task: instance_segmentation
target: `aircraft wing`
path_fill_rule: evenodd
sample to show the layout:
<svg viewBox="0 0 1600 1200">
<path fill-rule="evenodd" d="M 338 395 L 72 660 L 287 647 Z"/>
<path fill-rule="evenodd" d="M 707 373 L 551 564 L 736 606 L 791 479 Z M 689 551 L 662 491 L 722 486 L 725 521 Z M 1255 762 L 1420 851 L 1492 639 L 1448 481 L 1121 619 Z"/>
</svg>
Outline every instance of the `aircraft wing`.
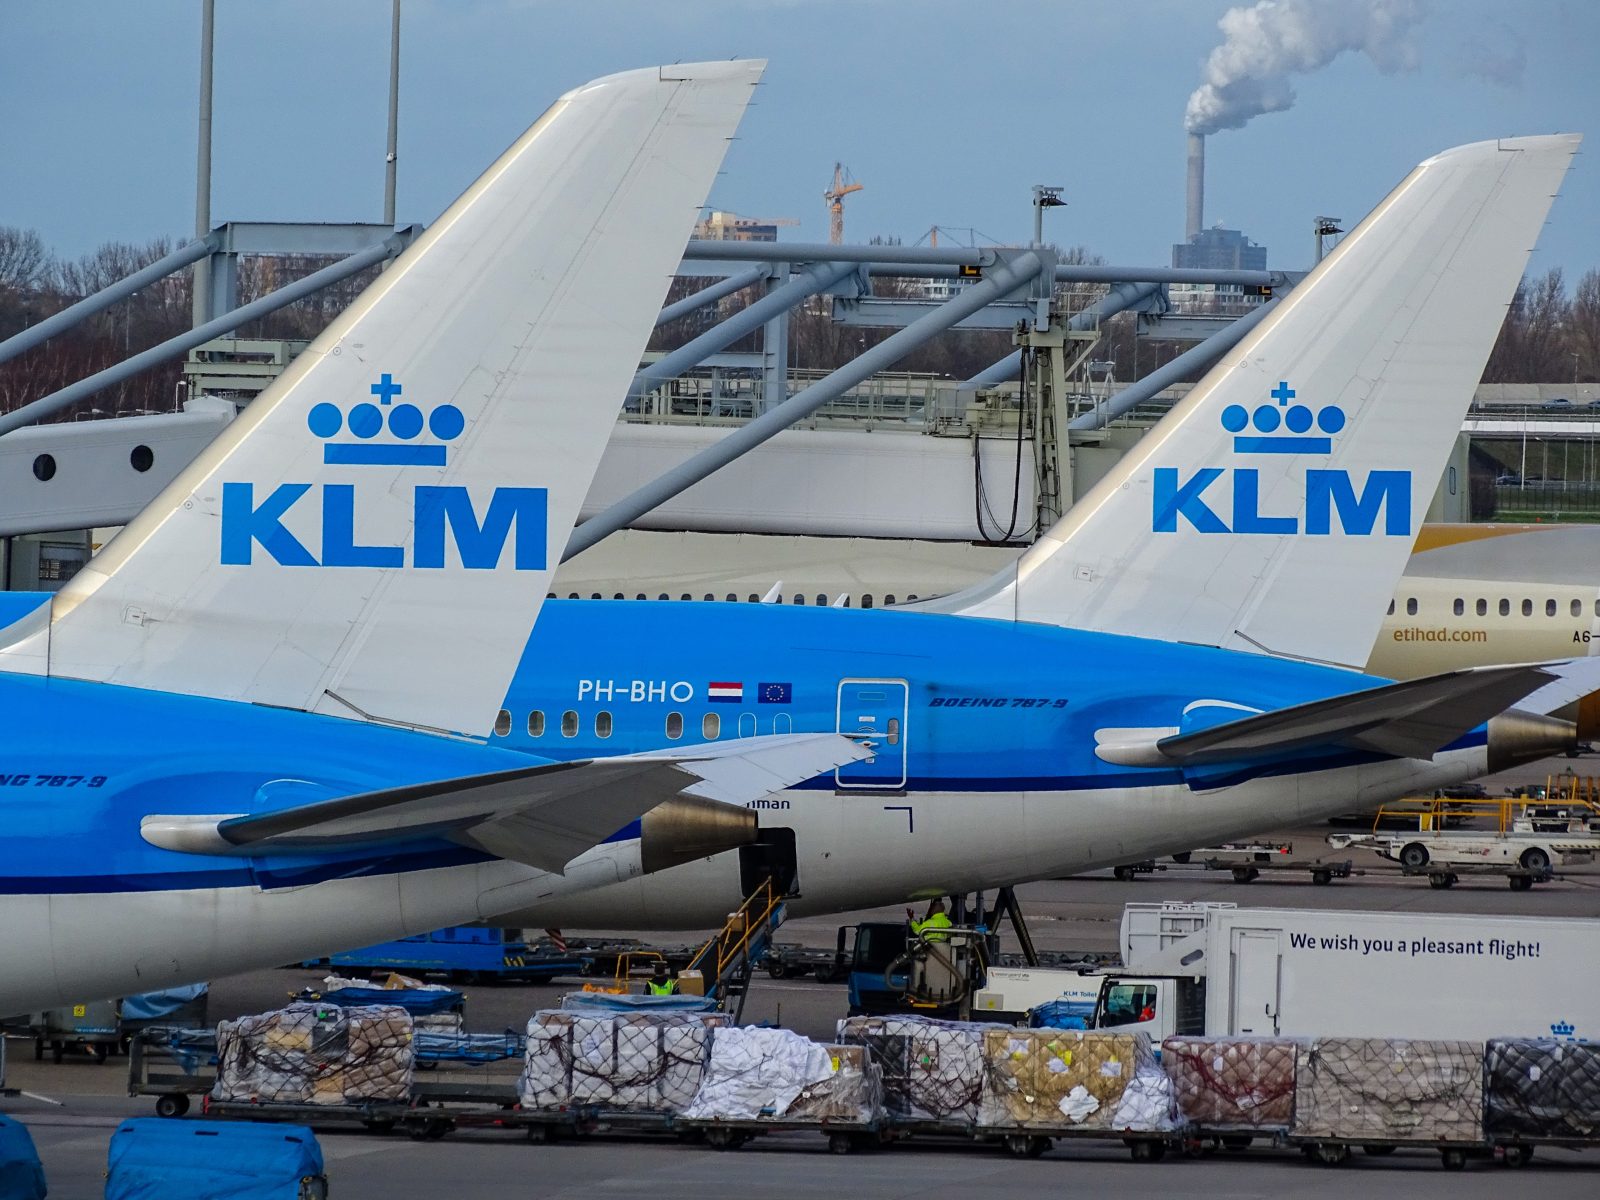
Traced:
<svg viewBox="0 0 1600 1200">
<path fill-rule="evenodd" d="M 832 733 L 770 736 L 688 748 L 534 766 L 380 790 L 252 815 L 150 815 L 141 820 L 141 836 L 155 846 L 183 852 L 250 856 L 328 852 L 440 837 L 558 873 L 573 859 L 665 801 L 682 794 L 739 806 L 870 755 L 872 749 Z"/>
<path fill-rule="evenodd" d="M 1336 746 L 1400 757 L 1427 758 L 1462 735 L 1523 701 L 1556 678 L 1557 667 L 1533 665 L 1497 666 L 1469 669 L 1386 685 L 1254 715 L 1204 729 L 1162 737 L 1152 745 L 1155 761 L 1184 767 L 1282 755 L 1315 746 Z"/>
</svg>

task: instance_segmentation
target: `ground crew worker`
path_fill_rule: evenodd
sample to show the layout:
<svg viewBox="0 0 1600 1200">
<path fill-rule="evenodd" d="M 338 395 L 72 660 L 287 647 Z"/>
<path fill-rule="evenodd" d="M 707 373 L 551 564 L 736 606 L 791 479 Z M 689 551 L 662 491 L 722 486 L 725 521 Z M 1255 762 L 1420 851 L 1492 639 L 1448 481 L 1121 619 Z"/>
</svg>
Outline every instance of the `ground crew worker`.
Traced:
<svg viewBox="0 0 1600 1200">
<path fill-rule="evenodd" d="M 648 994 L 664 996 L 675 994 L 677 990 L 677 981 L 668 975 L 666 963 L 660 960 L 656 960 L 653 974 L 647 981 Z"/>
<path fill-rule="evenodd" d="M 952 927 L 952 922 L 946 913 L 943 898 L 935 898 L 929 905 L 926 915 L 922 921 L 911 920 L 911 931 L 927 942 L 942 942 L 948 940 L 948 935 L 945 931 Z"/>
</svg>

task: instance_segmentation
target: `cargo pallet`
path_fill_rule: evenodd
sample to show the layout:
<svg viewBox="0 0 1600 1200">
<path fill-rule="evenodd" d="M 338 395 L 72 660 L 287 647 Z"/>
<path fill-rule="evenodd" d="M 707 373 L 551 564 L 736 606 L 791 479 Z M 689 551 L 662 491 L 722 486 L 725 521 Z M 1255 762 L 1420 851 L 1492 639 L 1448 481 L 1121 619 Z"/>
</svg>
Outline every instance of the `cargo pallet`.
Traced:
<svg viewBox="0 0 1600 1200">
<path fill-rule="evenodd" d="M 1156 1162 L 1164 1158 L 1169 1149 L 1181 1146 L 1183 1140 L 1177 1132 L 1122 1130 L 1099 1127 L 1061 1124 L 996 1125 L 928 1120 L 890 1120 L 888 1128 L 892 1138 L 919 1136 L 963 1138 L 976 1142 L 991 1142 L 999 1145 L 1008 1153 L 1016 1157 L 1036 1158 L 1048 1151 L 1057 1140 L 1121 1141 L 1128 1148 L 1133 1161 Z"/>
<path fill-rule="evenodd" d="M 828 1139 L 829 1149 L 834 1154 L 846 1154 L 877 1147 L 892 1140 L 892 1133 L 885 1122 L 860 1122 L 826 1119 L 816 1120 L 774 1118 L 744 1119 L 680 1119 L 677 1126 L 688 1133 L 702 1136 L 709 1147 L 718 1150 L 734 1150 L 753 1139 L 767 1134 L 790 1132 L 819 1133 Z"/>
<path fill-rule="evenodd" d="M 1398 1149 L 1434 1149 L 1440 1153 L 1442 1168 L 1454 1171 L 1463 1170 L 1469 1157 L 1486 1157 L 1493 1151 L 1488 1142 L 1447 1142 L 1428 1140 L 1365 1138 L 1307 1137 L 1290 1134 L 1285 1140 L 1286 1144 L 1297 1147 L 1310 1160 L 1325 1166 L 1339 1166 L 1350 1158 L 1352 1147 L 1359 1146 L 1366 1155 L 1377 1157 L 1389 1154 Z"/>
</svg>

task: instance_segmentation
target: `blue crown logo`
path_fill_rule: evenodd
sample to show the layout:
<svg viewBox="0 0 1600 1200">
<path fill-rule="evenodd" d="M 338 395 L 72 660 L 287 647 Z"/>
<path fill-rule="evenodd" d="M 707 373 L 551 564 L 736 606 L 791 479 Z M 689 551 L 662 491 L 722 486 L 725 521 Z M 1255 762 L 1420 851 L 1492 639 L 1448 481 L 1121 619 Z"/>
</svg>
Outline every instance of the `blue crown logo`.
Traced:
<svg viewBox="0 0 1600 1200">
<path fill-rule="evenodd" d="M 325 402 L 315 405 L 307 415 L 308 426 L 313 435 L 324 440 L 324 463 L 340 465 L 444 466 L 447 460 L 447 443 L 462 435 L 466 419 L 459 408 L 449 403 L 440 405 L 424 416 L 422 410 L 410 403 L 390 404 L 404 389 L 387 372 L 369 388 L 379 403 L 364 402 L 353 406 L 347 416 L 334 404 Z M 331 442 L 344 428 L 358 441 L 350 442 Z M 416 444 L 425 427 L 438 443 Z M 372 442 L 385 429 L 400 442 Z"/>
<path fill-rule="evenodd" d="M 1557 1038 L 1572 1038 L 1575 1032 L 1575 1026 L 1571 1023 L 1563 1020 L 1554 1023 L 1550 1026 L 1553 1036 Z"/>
<path fill-rule="evenodd" d="M 1229 432 L 1243 435 L 1248 426 L 1253 428 L 1254 434 L 1234 437 L 1235 453 L 1276 454 L 1329 453 L 1332 436 L 1342 430 L 1346 422 L 1346 413 L 1336 405 L 1325 406 L 1314 414 L 1311 408 L 1302 404 L 1288 405 L 1297 393 L 1284 380 L 1268 393 L 1278 403 L 1261 405 L 1251 413 L 1242 405 L 1229 405 L 1221 412 L 1221 425 Z M 1326 437 L 1312 433 L 1313 424 Z M 1281 427 L 1288 434 L 1278 434 Z"/>
</svg>

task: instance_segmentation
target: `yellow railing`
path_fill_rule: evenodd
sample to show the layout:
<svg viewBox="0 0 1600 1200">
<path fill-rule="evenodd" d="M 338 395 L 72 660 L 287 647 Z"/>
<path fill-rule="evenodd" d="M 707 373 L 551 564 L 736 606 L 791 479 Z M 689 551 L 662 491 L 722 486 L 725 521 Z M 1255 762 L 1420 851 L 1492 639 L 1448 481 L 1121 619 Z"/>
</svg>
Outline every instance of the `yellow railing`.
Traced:
<svg viewBox="0 0 1600 1200">
<path fill-rule="evenodd" d="M 1600 778 L 1564 774 L 1548 777 L 1543 797 L 1523 795 L 1494 799 L 1407 799 L 1380 808 L 1374 818 L 1374 832 L 1378 832 L 1385 820 L 1415 818 L 1419 832 L 1435 832 L 1444 830 L 1451 819 L 1493 819 L 1497 834 L 1506 834 L 1529 805 L 1560 805 L 1571 810 L 1583 810 L 1581 814 L 1590 820 L 1600 818 Z"/>
<path fill-rule="evenodd" d="M 701 971 L 709 982 L 719 981 L 726 969 L 748 953 L 750 944 L 757 931 L 765 928 L 782 900 L 771 880 L 767 879 L 749 895 L 739 909 L 731 915 L 725 926 L 704 945 L 691 960 L 690 967 Z"/>
</svg>

